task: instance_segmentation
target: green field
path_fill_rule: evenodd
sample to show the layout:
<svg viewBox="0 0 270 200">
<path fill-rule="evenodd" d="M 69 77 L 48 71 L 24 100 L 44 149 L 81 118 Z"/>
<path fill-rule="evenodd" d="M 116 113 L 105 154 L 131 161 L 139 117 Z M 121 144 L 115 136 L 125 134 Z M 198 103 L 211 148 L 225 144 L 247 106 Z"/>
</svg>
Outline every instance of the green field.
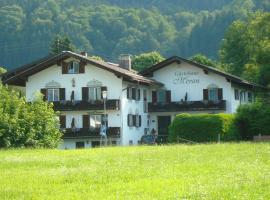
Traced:
<svg viewBox="0 0 270 200">
<path fill-rule="evenodd" d="M 117 199 L 241 199 L 270 199 L 270 143 L 243 143 L 241 144 L 223 144 L 164 146 L 140 147 L 122 147 L 80 150 L 0 150 L 0 199 Z"/>
</svg>

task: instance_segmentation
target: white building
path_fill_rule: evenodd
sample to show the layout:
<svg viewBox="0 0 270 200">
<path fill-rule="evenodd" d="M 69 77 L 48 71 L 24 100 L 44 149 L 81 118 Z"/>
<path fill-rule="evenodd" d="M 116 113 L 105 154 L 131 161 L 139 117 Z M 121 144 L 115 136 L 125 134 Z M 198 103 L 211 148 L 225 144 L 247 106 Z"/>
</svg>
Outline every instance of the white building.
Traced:
<svg viewBox="0 0 270 200">
<path fill-rule="evenodd" d="M 176 114 L 185 112 L 190 113 L 217 113 L 222 112 L 231 113 L 235 112 L 239 104 L 254 101 L 254 91 L 258 86 L 236 77 L 213 68 L 195 63 L 179 57 L 172 57 L 145 70 L 140 75 L 131 69 L 131 62 L 129 54 L 120 56 L 119 65 L 90 59 L 85 54 L 81 55 L 70 52 L 63 52 L 57 55 L 48 57 L 24 66 L 5 74 L 2 79 L 4 83 L 21 88 L 25 93 L 27 101 L 33 101 L 37 92 L 41 92 L 46 100 L 54 103 L 54 109 L 60 112 L 60 124 L 64 134 L 61 148 L 78 148 L 99 146 L 102 141 L 100 134 L 101 127 L 107 127 L 107 142 L 112 145 L 129 145 L 138 144 L 142 136 L 156 130 L 159 135 L 166 137 L 168 133 L 168 126 Z"/>
</svg>

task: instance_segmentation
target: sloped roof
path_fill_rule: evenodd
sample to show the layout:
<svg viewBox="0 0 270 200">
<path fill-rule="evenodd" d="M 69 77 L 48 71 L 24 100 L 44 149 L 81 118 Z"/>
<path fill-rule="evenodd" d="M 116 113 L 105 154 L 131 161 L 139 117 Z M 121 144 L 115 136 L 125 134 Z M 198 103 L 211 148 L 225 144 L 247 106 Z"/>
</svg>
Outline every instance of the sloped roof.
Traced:
<svg viewBox="0 0 270 200">
<path fill-rule="evenodd" d="M 60 61 L 72 57 L 79 60 L 111 72 L 118 76 L 123 77 L 124 81 L 132 82 L 141 84 L 152 85 L 163 85 L 156 81 L 138 74 L 133 71 L 130 71 L 122 68 L 115 64 L 109 63 L 102 61 L 98 61 L 76 53 L 68 51 L 65 51 L 56 55 L 48 56 L 18 68 L 10 71 L 2 75 L 2 80 L 4 84 L 8 84 L 21 86 L 25 86 L 25 83 L 28 77 L 38 72 L 43 70 Z"/>
<path fill-rule="evenodd" d="M 153 74 L 153 72 L 165 67 L 175 62 L 180 64 L 181 62 L 185 62 L 200 68 L 204 70 L 207 74 L 208 71 L 219 75 L 225 77 L 228 81 L 232 81 L 231 82 L 242 86 L 254 88 L 261 88 L 265 89 L 266 88 L 262 86 L 254 83 L 252 83 L 237 76 L 232 75 L 228 73 L 224 72 L 220 70 L 209 66 L 203 65 L 193 61 L 177 56 L 173 56 L 169 58 L 140 72 L 140 74 L 147 77 L 151 77 Z"/>
</svg>

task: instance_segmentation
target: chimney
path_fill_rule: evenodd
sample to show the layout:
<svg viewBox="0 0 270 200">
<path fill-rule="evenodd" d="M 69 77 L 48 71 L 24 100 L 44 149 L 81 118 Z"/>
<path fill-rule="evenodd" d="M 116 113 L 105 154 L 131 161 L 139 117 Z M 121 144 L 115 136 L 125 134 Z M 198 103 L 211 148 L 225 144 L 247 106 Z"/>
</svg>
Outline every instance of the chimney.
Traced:
<svg viewBox="0 0 270 200">
<path fill-rule="evenodd" d="M 81 55 L 85 57 L 89 56 L 88 55 L 87 52 L 83 51 L 82 53 L 81 51 Z"/>
<path fill-rule="evenodd" d="M 123 68 L 127 70 L 131 70 L 131 55 L 127 54 L 121 54 L 119 57 L 119 67 Z"/>
</svg>

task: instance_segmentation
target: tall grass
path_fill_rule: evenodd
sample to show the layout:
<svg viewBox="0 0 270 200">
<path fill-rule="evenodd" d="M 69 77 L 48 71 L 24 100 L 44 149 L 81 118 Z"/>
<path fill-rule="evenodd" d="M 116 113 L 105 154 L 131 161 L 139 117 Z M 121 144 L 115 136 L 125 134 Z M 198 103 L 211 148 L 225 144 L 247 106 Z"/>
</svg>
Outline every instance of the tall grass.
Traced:
<svg viewBox="0 0 270 200">
<path fill-rule="evenodd" d="M 245 143 L 241 144 L 224 144 L 194 145 L 138 147 L 122 147 L 80 150 L 12 150 L 0 151 L 0 199 L 117 199 L 246 199 L 270 199 L 270 144 L 264 143 Z"/>
</svg>

